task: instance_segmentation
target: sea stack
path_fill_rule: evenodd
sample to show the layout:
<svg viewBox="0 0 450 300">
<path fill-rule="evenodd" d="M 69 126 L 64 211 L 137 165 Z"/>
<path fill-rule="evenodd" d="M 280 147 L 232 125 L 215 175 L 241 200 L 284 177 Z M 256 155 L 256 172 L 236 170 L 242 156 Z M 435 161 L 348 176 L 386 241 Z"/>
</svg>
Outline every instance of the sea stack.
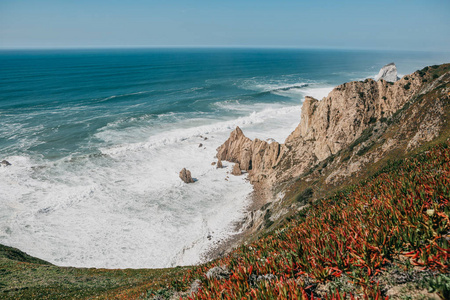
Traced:
<svg viewBox="0 0 450 300">
<path fill-rule="evenodd" d="M 389 82 L 394 82 L 400 79 L 397 75 L 397 70 L 395 64 L 396 63 L 389 63 L 381 68 L 378 74 L 375 78 L 377 81 L 381 79 L 382 79 Z"/>
<path fill-rule="evenodd" d="M 192 179 L 191 172 L 185 168 L 184 168 L 180 171 L 179 176 L 185 183 L 194 183 L 194 180 Z"/>
</svg>

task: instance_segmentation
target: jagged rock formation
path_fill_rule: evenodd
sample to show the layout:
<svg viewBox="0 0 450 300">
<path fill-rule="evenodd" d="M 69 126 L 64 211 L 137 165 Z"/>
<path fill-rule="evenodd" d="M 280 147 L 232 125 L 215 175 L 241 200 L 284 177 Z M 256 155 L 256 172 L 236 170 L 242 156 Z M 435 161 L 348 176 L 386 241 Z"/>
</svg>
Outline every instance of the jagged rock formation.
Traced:
<svg viewBox="0 0 450 300">
<path fill-rule="evenodd" d="M 223 168 L 222 161 L 219 159 L 217 163 L 216 168 Z"/>
<path fill-rule="evenodd" d="M 246 137 L 238 126 L 230 135 L 229 139 L 217 149 L 217 156 L 219 160 L 225 160 L 238 163 L 241 169 L 250 172 L 251 176 L 251 180 L 255 181 L 254 174 L 260 174 L 262 170 L 267 170 L 271 168 L 277 163 L 280 152 L 280 144 L 276 142 L 268 143 L 268 142 L 257 139 L 253 141 Z"/>
<path fill-rule="evenodd" d="M 184 168 L 180 171 L 179 176 L 185 183 L 194 183 L 194 181 L 191 175 L 191 172 L 185 168 Z"/>
<path fill-rule="evenodd" d="M 313 170 L 317 165 L 338 155 L 343 156 L 334 162 L 333 169 L 325 180 L 327 184 L 336 184 L 340 180 L 362 170 L 367 163 L 379 161 L 387 152 L 397 149 L 407 152 L 436 137 L 444 124 L 444 105 L 448 99 L 448 91 L 440 88 L 439 95 L 434 95 L 434 100 L 426 107 L 421 104 L 417 104 L 409 109 L 411 115 L 405 115 L 397 128 L 393 130 L 392 117 L 422 95 L 434 93 L 435 89 L 450 83 L 449 64 L 435 70 L 445 69 L 445 73 L 439 77 L 434 70 L 418 71 L 393 83 L 389 83 L 382 79 L 375 81 L 371 79 L 346 83 L 338 86 L 320 101 L 311 97 L 306 97 L 303 104 L 300 123 L 282 145 L 276 142 L 270 143 L 256 139 L 252 141 L 243 134 L 242 130 L 238 127 L 231 133 L 229 139 L 217 149 L 217 158 L 241 164 L 241 169 L 249 172 L 249 178 L 252 183 L 263 183 L 270 188 Z M 346 152 L 346 157 L 341 155 Z M 377 151 L 367 151 L 373 149 Z"/>
<path fill-rule="evenodd" d="M 397 75 L 397 69 L 394 63 L 389 63 L 381 68 L 378 74 L 375 78 L 377 81 L 381 79 L 382 79 L 389 82 L 395 82 L 400 79 Z"/>
</svg>

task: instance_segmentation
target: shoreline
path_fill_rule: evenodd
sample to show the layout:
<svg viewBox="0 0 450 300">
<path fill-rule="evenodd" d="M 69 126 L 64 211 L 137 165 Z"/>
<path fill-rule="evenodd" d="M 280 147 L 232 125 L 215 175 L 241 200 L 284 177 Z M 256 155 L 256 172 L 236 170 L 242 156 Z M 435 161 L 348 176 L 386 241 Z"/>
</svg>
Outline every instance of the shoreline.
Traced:
<svg viewBox="0 0 450 300">
<path fill-rule="evenodd" d="M 249 203 L 245 210 L 245 214 L 243 218 L 234 222 L 233 227 L 234 234 L 216 244 L 209 249 L 202 255 L 200 264 L 207 263 L 220 258 L 230 253 L 237 248 L 242 245 L 254 234 L 256 229 L 255 226 L 245 226 L 251 213 L 258 210 L 266 204 L 269 203 L 271 198 L 268 186 L 259 182 L 251 183 L 253 190 L 248 196 Z M 241 175 L 247 176 L 246 180 L 250 180 L 248 178 L 249 174 L 246 172 Z"/>
</svg>

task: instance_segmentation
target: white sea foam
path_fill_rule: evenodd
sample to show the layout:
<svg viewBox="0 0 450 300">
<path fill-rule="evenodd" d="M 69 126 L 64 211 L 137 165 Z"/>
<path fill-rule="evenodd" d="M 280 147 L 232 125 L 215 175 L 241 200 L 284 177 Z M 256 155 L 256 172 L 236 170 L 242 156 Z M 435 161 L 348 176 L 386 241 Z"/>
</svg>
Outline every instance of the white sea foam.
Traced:
<svg viewBox="0 0 450 300">
<path fill-rule="evenodd" d="M 247 197 L 253 189 L 244 176 L 236 177 L 229 174 L 232 165 L 224 161 L 225 169 L 217 169 L 210 163 L 215 160 L 216 149 L 236 126 L 240 126 L 248 137 L 264 139 L 273 138 L 281 143 L 299 123 L 301 105 L 285 106 L 278 104 L 245 105 L 235 101 L 221 103 L 222 108 L 227 106 L 245 115 L 235 119 L 212 120 L 204 117 L 186 118 L 177 114 L 169 114 L 163 117 L 165 126 L 155 127 L 151 116 L 129 121 L 136 122 L 140 126 L 122 128 L 123 123 L 113 122 L 96 132 L 95 138 L 104 141 L 105 145 L 98 154 L 81 156 L 69 156 L 54 162 L 45 160 L 38 156 L 15 156 L 5 157 L 13 166 L 0 168 L 0 242 L 17 247 L 30 254 L 63 266 L 122 268 L 164 267 L 199 263 L 206 250 L 234 234 L 234 222 L 242 218 L 248 203 Z M 184 167 L 190 170 L 197 182 L 185 185 L 178 177 L 178 172 Z M 311 94 L 324 96 L 325 89 L 316 90 L 310 89 Z"/>
</svg>

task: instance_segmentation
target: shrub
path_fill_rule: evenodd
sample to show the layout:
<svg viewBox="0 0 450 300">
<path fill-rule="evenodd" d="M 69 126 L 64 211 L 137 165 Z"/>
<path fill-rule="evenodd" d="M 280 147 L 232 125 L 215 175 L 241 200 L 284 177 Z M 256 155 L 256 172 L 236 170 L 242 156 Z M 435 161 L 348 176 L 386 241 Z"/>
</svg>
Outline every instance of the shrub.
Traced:
<svg viewBox="0 0 450 300">
<path fill-rule="evenodd" d="M 300 202 L 301 203 L 306 204 L 307 200 L 309 200 L 313 195 L 313 189 L 310 187 L 308 187 L 302 192 L 298 194 L 295 198 L 296 202 Z"/>
</svg>

